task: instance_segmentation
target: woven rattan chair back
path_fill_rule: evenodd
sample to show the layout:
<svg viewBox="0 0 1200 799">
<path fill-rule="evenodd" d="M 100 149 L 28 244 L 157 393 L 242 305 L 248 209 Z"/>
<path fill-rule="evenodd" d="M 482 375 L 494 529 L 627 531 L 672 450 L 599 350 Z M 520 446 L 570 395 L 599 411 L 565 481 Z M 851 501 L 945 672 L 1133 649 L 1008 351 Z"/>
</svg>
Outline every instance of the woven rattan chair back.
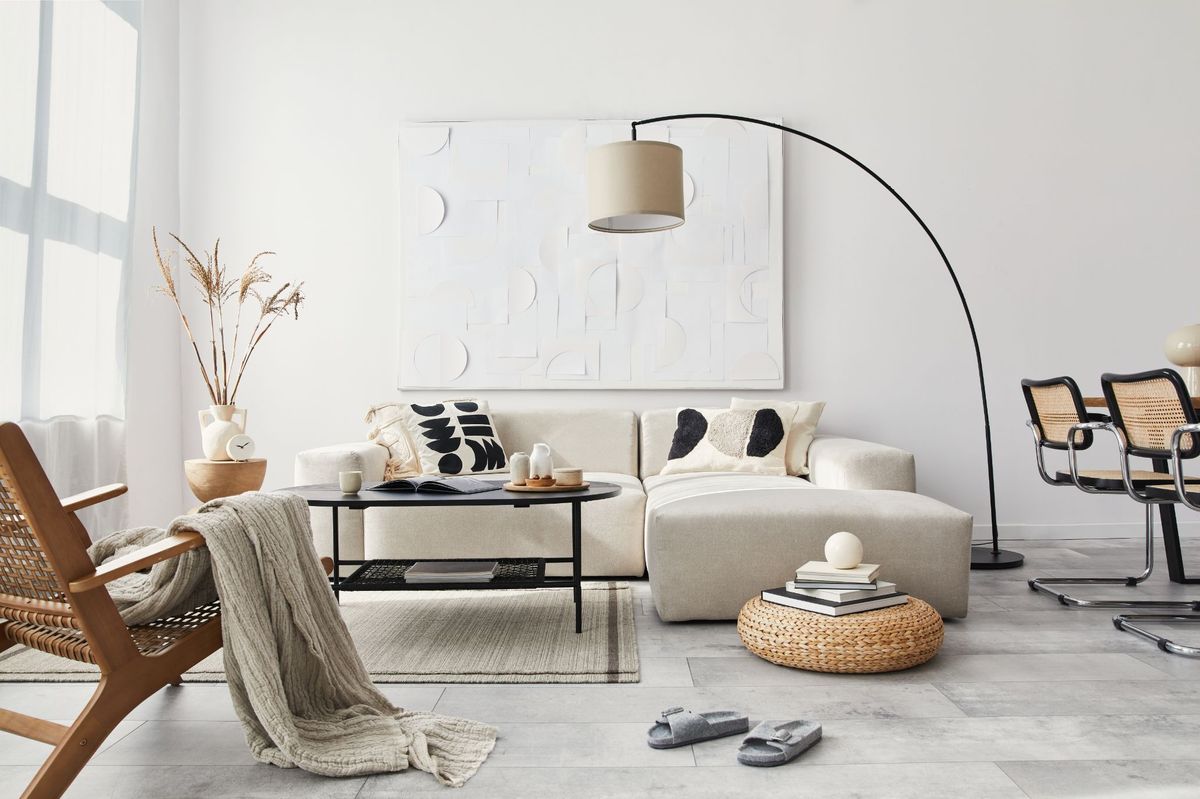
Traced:
<svg viewBox="0 0 1200 799">
<path fill-rule="evenodd" d="M 1162 369 L 1126 375 L 1107 373 L 1102 376 L 1102 386 L 1113 422 L 1125 437 L 1130 454 L 1150 458 L 1165 459 L 1171 456 L 1171 439 L 1176 429 L 1183 425 L 1196 423 L 1197 418 L 1184 382 L 1174 370 Z M 1183 436 L 1180 443 L 1182 457 L 1190 458 L 1200 454 L 1200 443 L 1195 436 L 1188 434 Z"/>
<path fill-rule="evenodd" d="M 1066 450 L 1070 426 L 1089 421 L 1078 385 L 1072 378 L 1063 376 L 1043 380 L 1025 379 L 1021 383 L 1031 421 L 1038 427 L 1041 445 L 1055 449 Z M 1076 431 L 1074 445 L 1076 449 L 1087 449 L 1093 442 L 1091 431 Z"/>
<path fill-rule="evenodd" d="M 59 504 L 52 487 L 16 425 L 5 425 L 4 435 L 0 435 L 0 618 L 23 622 L 78 629 L 78 623 L 66 592 L 64 579 L 55 568 L 55 562 L 76 564 L 85 570 L 92 568 L 83 543 L 87 535 L 73 515 L 59 508 L 56 515 L 52 504 Z M 37 519 L 31 505 L 40 500 L 43 518 Z"/>
</svg>

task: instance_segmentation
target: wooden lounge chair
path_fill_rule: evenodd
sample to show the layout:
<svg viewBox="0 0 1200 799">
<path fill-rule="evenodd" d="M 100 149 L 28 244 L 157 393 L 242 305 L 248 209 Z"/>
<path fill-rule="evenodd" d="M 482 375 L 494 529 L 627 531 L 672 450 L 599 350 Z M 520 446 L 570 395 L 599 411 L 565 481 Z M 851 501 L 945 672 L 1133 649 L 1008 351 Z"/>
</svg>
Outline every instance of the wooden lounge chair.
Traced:
<svg viewBox="0 0 1200 799">
<path fill-rule="evenodd" d="M 205 545 L 201 534 L 184 531 L 97 568 L 86 553 L 90 540 L 75 511 L 126 493 L 127 486 L 116 484 L 59 500 L 20 428 L 12 423 L 0 424 L 0 651 L 20 644 L 60 657 L 98 665 L 101 675 L 96 691 L 82 712 L 70 727 L 0 708 L 0 729 L 55 746 L 22 797 L 59 797 L 116 726 L 135 707 L 166 684 L 179 684 L 181 674 L 222 646 L 218 602 L 134 628 L 124 624 L 105 586 L 112 580 Z"/>
</svg>

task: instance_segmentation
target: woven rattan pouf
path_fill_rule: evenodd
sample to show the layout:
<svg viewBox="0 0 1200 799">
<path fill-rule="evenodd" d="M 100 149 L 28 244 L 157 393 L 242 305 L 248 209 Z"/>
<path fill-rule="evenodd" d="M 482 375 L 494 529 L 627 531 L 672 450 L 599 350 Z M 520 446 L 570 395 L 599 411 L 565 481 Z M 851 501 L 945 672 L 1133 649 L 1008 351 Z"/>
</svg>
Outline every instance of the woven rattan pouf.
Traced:
<svg viewBox="0 0 1200 799">
<path fill-rule="evenodd" d="M 744 645 L 753 653 L 776 664 L 812 671 L 848 673 L 873 673 L 903 670 L 931 660 L 942 644 L 944 632 L 941 617 L 928 603 L 911 596 L 906 604 L 883 609 L 835 617 L 773 604 L 756 597 L 746 603 L 739 614 L 737 628 Z"/>
</svg>

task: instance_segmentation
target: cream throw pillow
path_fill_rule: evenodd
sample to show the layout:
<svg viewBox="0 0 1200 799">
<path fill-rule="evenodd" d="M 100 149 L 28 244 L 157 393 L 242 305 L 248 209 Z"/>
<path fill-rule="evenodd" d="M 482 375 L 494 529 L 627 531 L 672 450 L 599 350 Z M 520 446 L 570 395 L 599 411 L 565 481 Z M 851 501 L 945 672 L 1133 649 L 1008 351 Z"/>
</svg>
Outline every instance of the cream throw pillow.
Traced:
<svg viewBox="0 0 1200 799">
<path fill-rule="evenodd" d="M 784 414 L 784 409 L 789 409 L 793 415 L 787 443 L 786 461 L 787 473 L 794 476 L 803 476 L 809 474 L 808 461 L 808 449 L 813 440 L 819 419 L 826 404 L 825 401 L 812 402 L 800 401 L 776 401 L 733 398 L 731 402 L 731 409 L 744 410 L 764 408 L 772 408 Z"/>
<path fill-rule="evenodd" d="M 385 480 L 421 474 L 420 462 L 405 427 L 403 409 L 408 406 L 403 403 L 392 402 L 371 406 L 363 420 L 372 426 L 367 439 L 388 449 L 389 456 L 385 469 Z"/>
<path fill-rule="evenodd" d="M 696 472 L 743 472 L 773 475 L 787 475 L 785 455 L 793 413 L 788 407 L 741 410 L 680 408 L 677 414 L 677 425 L 668 459 L 662 471 L 662 475 Z"/>
</svg>

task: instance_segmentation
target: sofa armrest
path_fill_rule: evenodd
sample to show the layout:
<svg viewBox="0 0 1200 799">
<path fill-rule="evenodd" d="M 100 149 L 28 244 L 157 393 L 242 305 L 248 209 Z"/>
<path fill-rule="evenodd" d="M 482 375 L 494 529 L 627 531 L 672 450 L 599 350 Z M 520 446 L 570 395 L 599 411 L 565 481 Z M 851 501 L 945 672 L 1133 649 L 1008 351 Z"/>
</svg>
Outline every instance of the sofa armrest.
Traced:
<svg viewBox="0 0 1200 799">
<path fill-rule="evenodd" d="M 336 483 L 340 471 L 363 471 L 363 482 L 377 482 L 383 480 L 388 454 L 387 448 L 372 442 L 358 442 L 323 447 L 300 452 L 296 457 L 294 467 L 294 477 L 297 485 L 321 483 Z"/>
<path fill-rule="evenodd" d="M 855 439 L 817 435 L 810 446 L 808 456 L 810 481 L 818 487 L 843 489 L 915 491 L 915 459 L 912 453 L 897 448 Z"/>
</svg>

